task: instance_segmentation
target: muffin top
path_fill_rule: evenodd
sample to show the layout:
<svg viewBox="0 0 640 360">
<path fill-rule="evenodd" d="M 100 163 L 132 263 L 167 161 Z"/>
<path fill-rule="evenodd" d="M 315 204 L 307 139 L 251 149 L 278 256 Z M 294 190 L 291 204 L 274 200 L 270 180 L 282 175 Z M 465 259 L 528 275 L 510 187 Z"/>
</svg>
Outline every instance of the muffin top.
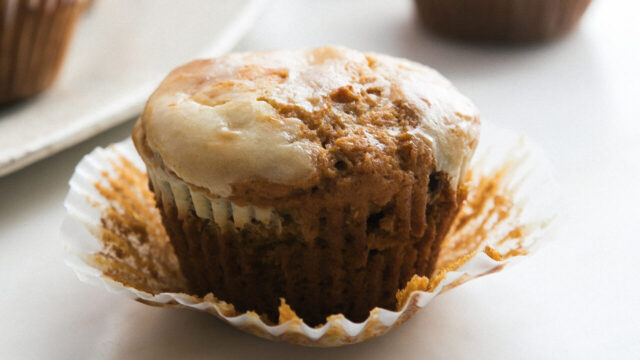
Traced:
<svg viewBox="0 0 640 360">
<path fill-rule="evenodd" d="M 343 172 L 380 173 L 379 169 L 403 168 L 401 149 L 403 144 L 410 143 L 429 150 L 434 170 L 446 173 L 452 186 L 456 186 L 466 170 L 477 141 L 479 124 L 477 109 L 436 71 L 416 63 L 383 55 L 359 52 L 339 47 L 322 47 L 314 49 L 233 54 L 212 59 L 194 61 L 172 71 L 148 100 L 136 130 L 143 139 L 145 153 L 164 169 L 191 185 L 205 189 L 216 196 L 231 197 L 242 185 L 259 183 L 294 188 L 310 188 Z"/>
</svg>

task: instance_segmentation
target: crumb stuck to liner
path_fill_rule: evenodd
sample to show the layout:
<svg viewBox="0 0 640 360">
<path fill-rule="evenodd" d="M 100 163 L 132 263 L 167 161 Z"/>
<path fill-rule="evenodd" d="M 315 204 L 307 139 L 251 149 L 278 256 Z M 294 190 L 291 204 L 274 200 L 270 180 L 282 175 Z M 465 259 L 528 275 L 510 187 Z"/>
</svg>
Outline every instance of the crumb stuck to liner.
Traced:
<svg viewBox="0 0 640 360">
<path fill-rule="evenodd" d="M 71 189 L 65 202 L 69 215 L 63 226 L 69 253 L 67 261 L 82 281 L 105 286 L 108 290 L 122 294 L 145 304 L 163 307 L 183 307 L 208 312 L 245 331 L 267 339 L 308 346 L 337 346 L 360 342 L 383 334 L 405 322 L 436 295 L 477 277 L 501 270 L 509 261 L 530 252 L 554 218 L 557 199 L 557 190 L 544 157 L 536 147 L 522 138 L 489 126 L 485 127 L 476 158 L 466 179 L 469 195 L 446 238 L 433 278 L 414 276 L 397 295 L 397 312 L 375 307 L 365 322 L 355 323 L 339 314 L 329 316 L 325 324 L 309 327 L 282 298 L 280 303 L 278 324 L 274 324 L 264 316 L 251 311 L 243 313 L 237 312 L 233 305 L 217 299 L 213 293 L 202 297 L 185 294 L 186 282 L 179 269 L 178 263 L 147 185 L 149 181 L 143 164 L 129 140 L 113 145 L 106 149 L 98 148 L 84 158 L 78 166 L 70 182 Z"/>
</svg>

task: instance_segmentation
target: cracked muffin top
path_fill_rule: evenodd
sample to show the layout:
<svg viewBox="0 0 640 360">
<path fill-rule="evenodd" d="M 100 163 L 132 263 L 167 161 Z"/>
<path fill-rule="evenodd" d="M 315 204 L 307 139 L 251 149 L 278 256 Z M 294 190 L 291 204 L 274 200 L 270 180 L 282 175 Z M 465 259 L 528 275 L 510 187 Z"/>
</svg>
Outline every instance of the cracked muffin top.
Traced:
<svg viewBox="0 0 640 360">
<path fill-rule="evenodd" d="M 216 197 L 242 197 L 252 202 L 264 197 L 279 198 L 304 189 L 315 189 L 338 178 L 372 176 L 392 181 L 396 172 L 418 171 L 410 159 L 420 159 L 429 170 L 445 173 L 454 190 L 464 175 L 477 142 L 480 124 L 475 106 L 437 72 L 420 64 L 379 54 L 364 53 L 340 47 L 322 47 L 313 49 L 232 54 L 212 59 L 193 61 L 172 71 L 149 99 L 135 129 L 134 139 L 143 156 L 173 176 Z M 252 194 L 251 188 L 261 190 Z"/>
</svg>

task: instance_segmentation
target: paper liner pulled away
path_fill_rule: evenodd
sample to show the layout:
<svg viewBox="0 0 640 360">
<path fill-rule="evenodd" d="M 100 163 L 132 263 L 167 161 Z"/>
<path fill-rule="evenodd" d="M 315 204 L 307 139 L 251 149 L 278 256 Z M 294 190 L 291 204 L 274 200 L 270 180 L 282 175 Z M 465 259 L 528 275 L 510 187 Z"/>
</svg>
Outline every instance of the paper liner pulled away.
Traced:
<svg viewBox="0 0 640 360">
<path fill-rule="evenodd" d="M 148 180 L 142 162 L 129 139 L 104 149 L 99 147 L 82 159 L 70 181 L 70 190 L 64 203 L 69 215 L 62 226 L 69 255 L 66 262 L 82 281 L 99 285 L 148 305 L 187 308 L 208 312 L 243 330 L 263 338 L 308 346 L 336 346 L 360 342 L 383 334 L 406 321 L 438 294 L 471 279 L 500 270 L 510 261 L 530 252 L 554 218 L 558 192 L 550 173 L 548 164 L 540 151 L 525 139 L 485 124 L 476 156 L 466 180 L 469 194 L 444 243 L 435 273 L 431 279 L 415 276 L 397 295 L 397 312 L 379 308 L 372 309 L 367 320 L 361 323 L 354 323 L 340 314 L 329 316 L 323 326 L 309 327 L 282 299 L 279 323 L 273 324 L 255 312 L 238 313 L 232 305 L 218 299 L 212 293 L 202 297 L 185 294 L 185 282 L 147 185 Z"/>
</svg>

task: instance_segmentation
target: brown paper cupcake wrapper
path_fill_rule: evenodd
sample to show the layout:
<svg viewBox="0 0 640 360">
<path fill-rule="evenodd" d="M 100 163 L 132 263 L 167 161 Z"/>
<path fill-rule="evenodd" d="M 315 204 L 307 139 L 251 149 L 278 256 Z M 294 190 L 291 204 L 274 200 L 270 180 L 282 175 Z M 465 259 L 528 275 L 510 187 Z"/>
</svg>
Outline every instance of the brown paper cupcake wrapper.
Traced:
<svg viewBox="0 0 640 360">
<path fill-rule="evenodd" d="M 353 203 L 346 211 L 344 206 L 318 209 L 311 218 L 303 219 L 288 212 L 253 206 L 241 206 L 222 198 L 211 200 L 201 190 L 191 187 L 171 174 L 147 163 L 147 170 L 153 192 L 167 232 L 179 261 L 181 270 L 189 284 L 189 293 L 202 295 L 212 291 L 220 299 L 234 304 L 237 310 L 252 310 L 267 316 L 277 323 L 279 298 L 284 297 L 295 312 L 310 325 L 324 323 L 328 315 L 341 313 L 353 321 L 361 321 L 367 318 L 371 309 L 375 307 L 394 309 L 397 301 L 394 294 L 416 274 L 427 276 L 435 261 L 430 261 L 432 248 L 444 238 L 436 233 L 441 226 L 448 226 L 453 214 L 446 216 L 447 208 L 443 209 L 445 215 L 428 219 L 431 232 L 416 241 L 406 241 L 388 246 L 380 246 L 374 237 L 367 238 L 372 232 L 368 220 L 372 213 L 379 214 L 379 209 L 372 208 L 370 204 Z M 298 232 L 292 242 L 290 232 L 305 221 L 319 236 L 317 241 L 305 241 Z M 433 211 L 440 211 L 437 204 L 433 204 Z"/>
<path fill-rule="evenodd" d="M 6 0 L 0 2 L 0 104 L 19 100 L 37 94 L 49 86 L 55 79 L 60 69 L 69 43 L 75 29 L 76 24 L 86 5 L 86 0 Z"/>
<path fill-rule="evenodd" d="M 96 284 L 146 304 L 164 307 L 182 307 L 208 312 L 245 331 L 268 339 L 309 346 L 336 346 L 363 341 L 383 334 L 401 324 L 426 305 L 435 295 L 471 279 L 500 270 L 508 263 L 530 252 L 542 237 L 555 216 L 558 202 L 558 189 L 550 174 L 548 164 L 540 150 L 524 139 L 486 124 L 478 151 L 466 180 L 469 185 L 469 195 L 444 242 L 434 275 L 431 279 L 415 276 L 397 295 L 397 312 L 374 307 L 365 322 L 355 323 L 340 314 L 331 315 L 323 325 L 311 327 L 304 323 L 282 298 L 277 325 L 255 312 L 239 312 L 230 304 L 218 299 L 211 293 L 203 297 L 185 293 L 186 282 L 179 270 L 178 263 L 147 185 L 148 181 L 144 165 L 129 140 L 113 145 L 106 149 L 98 148 L 80 162 L 70 182 L 70 191 L 65 201 L 69 216 L 63 226 L 69 256 L 66 261 L 82 281 Z M 226 208 L 235 212 L 233 205 L 227 204 Z"/>
<path fill-rule="evenodd" d="M 437 0 L 415 0 L 418 12 L 424 25 L 436 33 L 449 37 L 467 40 L 510 42 L 533 42 L 547 40 L 563 35 L 573 29 L 578 23 L 592 0 Z"/>
</svg>

